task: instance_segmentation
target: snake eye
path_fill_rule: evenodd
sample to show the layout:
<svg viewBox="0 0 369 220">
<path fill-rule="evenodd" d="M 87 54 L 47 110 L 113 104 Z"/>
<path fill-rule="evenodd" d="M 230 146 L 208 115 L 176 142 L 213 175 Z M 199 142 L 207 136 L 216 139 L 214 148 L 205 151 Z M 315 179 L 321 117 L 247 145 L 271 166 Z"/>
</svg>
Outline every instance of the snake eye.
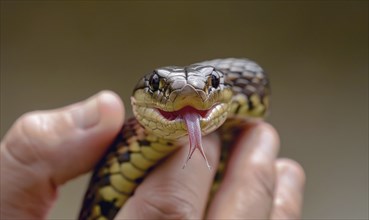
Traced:
<svg viewBox="0 0 369 220">
<path fill-rule="evenodd" d="M 219 86 L 220 82 L 219 76 L 213 72 L 211 76 L 211 85 L 215 88 L 217 88 Z"/>
<path fill-rule="evenodd" d="M 159 89 L 160 85 L 160 77 L 158 76 L 159 75 L 155 73 L 150 77 L 149 82 L 151 90 L 155 91 Z"/>
</svg>

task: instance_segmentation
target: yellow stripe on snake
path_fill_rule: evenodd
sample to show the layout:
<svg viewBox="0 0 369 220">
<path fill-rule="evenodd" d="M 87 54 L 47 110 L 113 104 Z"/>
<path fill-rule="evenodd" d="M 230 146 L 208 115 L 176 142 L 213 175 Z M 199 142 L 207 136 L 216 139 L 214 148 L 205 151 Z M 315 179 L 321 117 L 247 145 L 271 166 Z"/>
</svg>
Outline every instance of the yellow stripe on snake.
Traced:
<svg viewBox="0 0 369 220">
<path fill-rule="evenodd" d="M 209 168 L 211 168 L 206 158 L 201 142 L 201 137 L 214 131 L 219 128 L 222 140 L 221 164 L 218 169 L 214 181 L 212 192 L 214 192 L 221 179 L 231 140 L 238 131 L 241 123 L 246 119 L 264 117 L 268 109 L 268 100 L 270 91 L 268 79 L 259 65 L 247 59 L 226 58 L 207 61 L 183 67 L 173 66 L 159 68 L 146 75 L 139 81 L 134 90 L 131 99 L 132 106 L 135 117 L 128 120 L 95 169 L 85 196 L 79 219 L 84 220 L 112 220 L 119 210 L 133 194 L 136 188 L 144 179 L 150 170 L 164 158 L 180 147 L 178 139 L 185 136 L 189 136 L 190 148 L 188 157 L 184 159 L 184 167 L 196 149 L 200 152 Z"/>
</svg>

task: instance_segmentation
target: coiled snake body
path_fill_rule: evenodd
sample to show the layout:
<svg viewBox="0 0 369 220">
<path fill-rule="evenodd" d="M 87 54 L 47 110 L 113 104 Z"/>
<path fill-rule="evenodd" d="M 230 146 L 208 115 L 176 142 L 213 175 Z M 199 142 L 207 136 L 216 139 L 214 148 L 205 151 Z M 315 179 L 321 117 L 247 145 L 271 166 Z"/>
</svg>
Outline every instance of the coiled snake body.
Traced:
<svg viewBox="0 0 369 220">
<path fill-rule="evenodd" d="M 119 210 L 133 194 L 135 189 L 152 167 L 179 147 L 178 138 L 188 135 L 191 148 L 184 166 L 197 148 L 210 168 L 201 144 L 201 137 L 221 127 L 222 148 L 221 163 L 225 161 L 231 139 L 242 121 L 242 119 L 254 117 L 263 117 L 268 110 L 269 84 L 268 80 L 260 66 L 254 62 L 247 59 L 226 58 L 207 61 L 184 67 L 170 66 L 157 69 L 143 77 L 135 87 L 131 100 L 135 117 L 128 120 L 95 169 L 85 196 L 79 219 L 94 219 L 98 220 L 113 219 Z M 223 166 L 219 166 L 212 190 L 215 191 L 223 170 Z"/>
</svg>

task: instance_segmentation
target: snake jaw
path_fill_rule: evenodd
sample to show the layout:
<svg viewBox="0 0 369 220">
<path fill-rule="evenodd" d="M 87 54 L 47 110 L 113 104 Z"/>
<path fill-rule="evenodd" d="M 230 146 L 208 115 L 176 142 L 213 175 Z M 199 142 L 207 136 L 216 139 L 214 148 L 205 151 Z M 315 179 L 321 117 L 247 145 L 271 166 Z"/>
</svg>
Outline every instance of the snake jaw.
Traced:
<svg viewBox="0 0 369 220">
<path fill-rule="evenodd" d="M 184 114 L 188 113 L 189 112 L 194 112 L 201 116 L 203 118 L 205 118 L 211 110 L 213 107 L 207 110 L 200 110 L 195 108 L 191 106 L 185 106 L 185 107 L 177 111 L 165 111 L 161 109 L 157 108 L 157 109 L 161 115 L 165 118 L 170 121 L 172 121 L 178 118 L 182 118 Z"/>
<path fill-rule="evenodd" d="M 204 159 L 209 170 L 211 169 L 203 148 L 202 143 L 202 135 L 200 123 L 201 119 L 206 117 L 216 105 L 215 105 L 209 109 L 205 110 L 200 110 L 195 108 L 191 106 L 186 106 L 181 109 L 177 111 L 166 111 L 159 109 L 157 109 L 161 115 L 169 121 L 172 121 L 178 119 L 183 120 L 186 126 L 189 139 L 190 147 L 188 155 L 183 167 L 184 168 L 186 167 L 187 163 L 191 158 L 195 150 L 198 149 Z"/>
</svg>

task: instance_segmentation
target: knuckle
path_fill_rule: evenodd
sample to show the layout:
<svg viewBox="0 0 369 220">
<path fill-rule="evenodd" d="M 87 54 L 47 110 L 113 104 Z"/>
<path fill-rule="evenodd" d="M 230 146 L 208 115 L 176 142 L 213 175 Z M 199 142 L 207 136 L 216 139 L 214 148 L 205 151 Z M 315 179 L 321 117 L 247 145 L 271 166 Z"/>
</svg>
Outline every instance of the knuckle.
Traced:
<svg viewBox="0 0 369 220">
<path fill-rule="evenodd" d="M 15 132 L 14 136 L 17 136 L 13 139 L 17 141 L 22 140 L 23 144 L 24 145 L 28 145 L 33 144 L 35 136 L 39 136 L 40 128 L 40 124 L 42 124 L 41 114 L 39 111 L 29 112 L 24 114 L 20 117 L 18 118 L 14 124 L 14 128 Z"/>
<path fill-rule="evenodd" d="M 17 120 L 16 125 L 21 135 L 29 145 L 36 146 L 43 146 L 58 145 L 62 141 L 60 128 L 64 126 L 65 120 L 60 120 L 66 117 L 64 114 L 55 114 L 50 112 L 44 111 L 33 111 L 35 112 L 30 112 L 23 115 Z"/>
<path fill-rule="evenodd" d="M 16 120 L 14 124 L 8 133 L 6 138 L 4 141 L 4 145 L 9 152 L 12 157 L 16 160 L 23 164 L 31 164 L 42 160 L 48 157 L 49 154 L 52 150 L 53 146 L 60 144 L 63 138 L 59 135 L 54 126 L 55 122 L 50 114 L 46 112 L 42 111 L 32 111 L 24 114 Z"/>
<path fill-rule="evenodd" d="M 142 203 L 145 210 L 147 216 L 152 216 L 158 219 L 192 219 L 196 216 L 200 216 L 200 211 L 194 204 L 190 202 L 188 197 L 184 193 L 179 190 L 174 188 L 163 187 L 159 189 L 153 189 L 152 192 L 141 197 Z"/>
<path fill-rule="evenodd" d="M 24 114 L 16 121 L 16 125 L 20 127 L 21 130 L 25 132 L 25 135 L 28 135 L 28 133 L 31 133 L 39 130 L 40 124 L 42 124 L 42 113 L 38 111 L 33 111 L 35 112 L 29 112 Z"/>
<path fill-rule="evenodd" d="M 37 143 L 34 137 L 35 130 L 37 130 L 37 126 L 39 119 L 39 114 L 36 112 L 30 112 L 24 114 L 16 120 L 12 127 L 8 133 L 4 141 L 4 148 L 8 153 L 9 156 L 15 161 L 19 162 L 19 163 L 27 166 L 36 162 L 39 161 L 39 155 L 37 149 Z"/>
</svg>

